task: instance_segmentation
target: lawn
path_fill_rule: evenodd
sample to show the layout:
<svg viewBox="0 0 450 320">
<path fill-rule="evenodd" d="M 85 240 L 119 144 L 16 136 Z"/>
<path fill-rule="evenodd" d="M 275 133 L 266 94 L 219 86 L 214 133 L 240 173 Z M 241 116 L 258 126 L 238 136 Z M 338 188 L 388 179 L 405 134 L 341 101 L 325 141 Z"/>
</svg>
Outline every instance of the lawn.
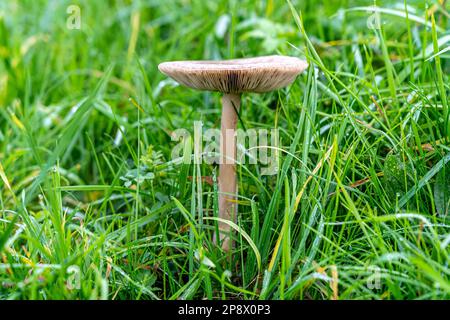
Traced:
<svg viewBox="0 0 450 320">
<path fill-rule="evenodd" d="M 317 299 L 450 299 L 450 207 L 449 0 L 402 1 L 224 0 L 59 1 L 1 0 L 0 5 L 0 299 Z M 265 94 L 243 94 L 238 126 L 245 132 L 251 129 L 278 132 L 278 145 L 263 149 L 277 158 L 276 172 L 265 173 L 267 163 L 246 161 L 238 164 L 238 220 L 233 226 L 234 247 L 226 252 L 212 240 L 218 224 L 218 165 L 194 160 L 196 154 L 192 147 L 195 124 L 202 122 L 201 130 L 220 128 L 220 93 L 197 91 L 180 85 L 158 71 L 158 63 L 174 60 L 227 59 L 276 54 L 300 57 L 310 65 L 289 87 Z M 174 133 L 183 128 L 193 136 L 177 141 Z M 172 156 L 176 148 L 181 158 Z"/>
</svg>

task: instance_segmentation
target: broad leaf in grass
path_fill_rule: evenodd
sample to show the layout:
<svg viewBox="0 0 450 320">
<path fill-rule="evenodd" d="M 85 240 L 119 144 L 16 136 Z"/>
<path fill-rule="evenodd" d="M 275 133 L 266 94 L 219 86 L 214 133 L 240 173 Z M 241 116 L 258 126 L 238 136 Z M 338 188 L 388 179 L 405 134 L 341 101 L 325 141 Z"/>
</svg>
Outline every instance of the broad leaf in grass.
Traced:
<svg viewBox="0 0 450 320">
<path fill-rule="evenodd" d="M 396 198 L 404 195 L 408 189 L 408 187 L 410 180 L 408 176 L 407 170 L 407 166 L 403 159 L 401 155 L 390 154 L 386 157 L 383 172 L 384 173 L 383 180 L 384 188 L 388 197 L 391 201 L 395 201 Z"/>
<path fill-rule="evenodd" d="M 450 165 L 448 165 L 443 167 L 437 175 L 435 184 L 434 185 L 434 198 L 436 210 L 438 215 L 445 216 L 450 212 Z"/>
<path fill-rule="evenodd" d="M 194 253 L 194 257 L 202 264 L 209 268 L 214 268 L 216 267 L 214 263 L 207 257 L 201 248 L 200 250 L 196 250 Z"/>
<path fill-rule="evenodd" d="M 7 242 L 14 229 L 15 223 L 18 218 L 18 215 L 15 215 L 13 219 L 7 225 L 6 230 L 3 231 L 5 232 L 0 233 L 0 253 L 2 252 L 3 248 Z"/>
</svg>

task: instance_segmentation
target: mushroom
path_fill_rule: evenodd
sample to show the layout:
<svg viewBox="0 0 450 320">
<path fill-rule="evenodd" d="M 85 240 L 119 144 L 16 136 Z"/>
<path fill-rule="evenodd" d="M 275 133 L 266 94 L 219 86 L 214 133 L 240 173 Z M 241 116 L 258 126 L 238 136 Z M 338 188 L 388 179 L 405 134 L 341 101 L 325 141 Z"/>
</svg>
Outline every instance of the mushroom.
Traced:
<svg viewBox="0 0 450 320">
<path fill-rule="evenodd" d="M 237 221 L 237 205 L 236 201 L 237 191 L 236 164 L 236 142 L 235 133 L 238 117 L 241 93 L 248 92 L 260 93 L 267 92 L 287 86 L 295 80 L 296 76 L 306 69 L 308 64 L 304 61 L 294 57 L 274 55 L 250 58 L 216 61 L 176 61 L 160 63 L 158 67 L 161 72 L 188 87 L 199 90 L 218 91 L 222 93 L 221 137 L 220 149 L 221 153 L 218 182 L 219 188 L 219 217 L 225 220 Z M 219 231 L 223 250 L 228 251 L 232 248 L 231 235 L 231 227 L 228 223 L 219 222 Z M 213 241 L 218 242 L 215 236 Z"/>
</svg>

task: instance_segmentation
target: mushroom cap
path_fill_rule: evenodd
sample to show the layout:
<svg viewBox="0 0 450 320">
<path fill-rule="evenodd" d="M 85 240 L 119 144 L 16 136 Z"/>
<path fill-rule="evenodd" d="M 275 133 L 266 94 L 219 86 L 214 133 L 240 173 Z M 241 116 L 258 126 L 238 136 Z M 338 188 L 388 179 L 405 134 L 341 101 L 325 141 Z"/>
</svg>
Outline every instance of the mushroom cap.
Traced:
<svg viewBox="0 0 450 320">
<path fill-rule="evenodd" d="M 292 83 L 298 75 L 308 67 L 307 63 L 299 58 L 287 56 L 274 55 L 272 56 L 264 56 L 258 57 L 216 61 L 211 60 L 197 61 L 174 61 L 161 63 L 158 67 L 161 72 L 177 81 L 185 86 L 200 90 L 217 91 L 224 93 L 232 93 L 253 92 L 260 93 L 275 90 L 286 86 Z"/>
</svg>

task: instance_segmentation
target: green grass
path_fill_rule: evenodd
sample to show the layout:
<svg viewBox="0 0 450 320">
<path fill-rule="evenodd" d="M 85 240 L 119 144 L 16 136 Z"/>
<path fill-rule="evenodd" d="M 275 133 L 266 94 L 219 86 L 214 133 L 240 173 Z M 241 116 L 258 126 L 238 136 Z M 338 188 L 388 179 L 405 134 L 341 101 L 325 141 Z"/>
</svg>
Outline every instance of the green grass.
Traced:
<svg viewBox="0 0 450 320">
<path fill-rule="evenodd" d="M 287 1 L 283 0 L 199 1 L 164 0 L 140 1 L 1 1 L 0 5 L 0 299 L 450 299 L 450 111 L 448 103 L 449 84 L 449 4 L 438 1 L 377 1 L 381 16 L 380 29 L 368 28 L 367 21 L 372 13 L 367 1 Z M 226 254 L 211 241 L 217 226 L 217 168 L 213 164 L 182 164 L 172 161 L 172 132 L 180 127 L 193 131 L 194 121 L 203 121 L 204 129 L 220 127 L 220 94 L 200 92 L 177 85 L 156 70 L 159 62 L 180 59 L 211 59 L 259 56 L 270 54 L 284 54 L 305 58 L 310 66 L 289 88 L 266 94 L 244 94 L 239 128 L 278 128 L 280 132 L 280 169 L 277 175 L 264 176 L 259 165 L 246 164 L 239 166 L 239 221 L 232 225 L 236 242 L 234 251 Z M 66 8 L 73 3 L 81 6 L 81 30 L 68 30 Z M 192 141 L 185 140 L 184 157 L 189 160 L 193 152 Z M 212 184 L 204 182 L 199 176 L 211 176 Z"/>
</svg>

